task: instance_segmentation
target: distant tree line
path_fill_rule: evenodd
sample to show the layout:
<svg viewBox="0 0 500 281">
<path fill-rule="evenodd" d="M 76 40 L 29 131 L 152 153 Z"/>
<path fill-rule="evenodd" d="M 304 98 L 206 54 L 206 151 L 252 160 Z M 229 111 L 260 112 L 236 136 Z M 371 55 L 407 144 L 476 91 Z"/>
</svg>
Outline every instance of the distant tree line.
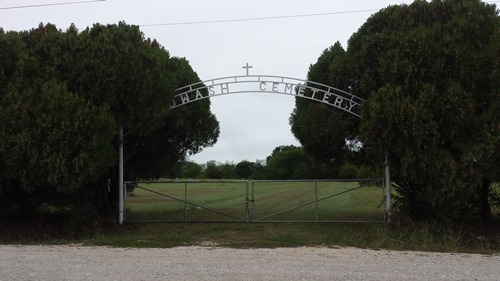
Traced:
<svg viewBox="0 0 500 281">
<path fill-rule="evenodd" d="M 253 162 L 244 160 L 237 163 L 229 162 L 222 163 L 213 160 L 203 164 L 200 164 L 189 161 L 182 161 L 166 176 L 170 178 L 193 179 L 244 179 L 267 180 L 320 179 L 333 179 L 344 178 L 348 179 L 363 178 L 383 178 L 383 171 L 381 165 L 372 165 L 365 163 L 357 163 L 353 161 L 346 163 L 338 170 L 330 170 L 325 166 L 318 164 L 311 158 L 305 154 L 303 148 L 292 145 L 276 147 L 271 154 L 264 160 L 260 160 Z"/>
</svg>

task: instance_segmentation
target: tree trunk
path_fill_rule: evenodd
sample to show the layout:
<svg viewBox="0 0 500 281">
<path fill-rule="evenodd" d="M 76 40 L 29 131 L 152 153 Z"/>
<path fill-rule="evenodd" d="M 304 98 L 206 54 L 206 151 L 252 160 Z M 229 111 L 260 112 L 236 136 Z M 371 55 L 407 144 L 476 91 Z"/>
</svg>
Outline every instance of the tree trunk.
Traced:
<svg viewBox="0 0 500 281">
<path fill-rule="evenodd" d="M 484 178 L 481 185 L 480 203 L 481 205 L 480 214 L 482 222 L 488 222 L 491 217 L 491 207 L 489 202 L 490 188 L 491 182 L 488 178 Z"/>
<path fill-rule="evenodd" d="M 95 202 L 98 214 L 102 216 L 108 216 L 114 211 L 113 207 L 110 194 L 112 189 L 113 189 L 113 185 L 116 180 L 113 180 L 114 173 L 114 169 L 111 168 L 100 178 L 96 181 L 94 190 L 94 194 Z"/>
<path fill-rule="evenodd" d="M 108 197 L 109 207 L 109 213 L 107 214 L 111 214 L 118 213 L 118 206 L 119 188 L 118 169 L 119 168 L 115 167 L 111 169 L 110 176 L 110 181 Z"/>
</svg>

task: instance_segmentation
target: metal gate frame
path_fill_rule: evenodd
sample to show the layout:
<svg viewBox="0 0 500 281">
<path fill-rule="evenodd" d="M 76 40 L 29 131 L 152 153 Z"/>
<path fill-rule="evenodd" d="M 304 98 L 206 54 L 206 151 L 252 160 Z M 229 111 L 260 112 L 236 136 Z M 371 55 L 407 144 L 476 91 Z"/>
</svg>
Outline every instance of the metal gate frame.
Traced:
<svg viewBox="0 0 500 281">
<path fill-rule="evenodd" d="M 335 180 L 286 180 L 288 181 L 280 180 L 256 180 L 251 182 L 252 189 L 251 198 L 250 202 L 251 202 L 249 222 L 259 222 L 278 223 L 282 222 L 287 223 L 302 223 L 306 222 L 321 223 L 344 222 L 378 222 L 373 220 L 353 221 L 345 220 L 341 221 L 337 220 L 319 220 L 319 214 L 318 203 L 325 200 L 329 199 L 351 192 L 370 186 L 374 182 L 380 182 L 383 188 L 385 187 L 385 183 L 383 179 L 356 179 L 354 180 L 339 179 Z M 314 183 L 314 193 L 315 197 L 314 200 L 277 212 L 256 218 L 254 214 L 255 206 L 255 183 L 261 183 L 263 182 L 267 183 L 278 182 L 307 182 Z M 361 184 L 358 186 L 343 191 L 319 198 L 318 197 L 318 182 L 342 181 L 343 182 L 356 181 L 360 180 L 369 180 L 369 184 Z M 315 206 L 315 220 L 266 220 L 278 215 L 302 208 L 314 204 Z M 380 206 L 385 203 L 385 195 L 383 191 L 381 194 L 382 197 Z"/>
<path fill-rule="evenodd" d="M 142 182 L 134 181 L 124 182 L 125 190 L 126 193 L 127 186 L 132 186 L 139 189 L 164 197 L 177 202 L 184 203 L 184 221 L 174 221 L 168 220 L 156 221 L 140 220 L 142 221 L 127 220 L 127 212 L 124 212 L 124 221 L 127 222 L 248 222 L 249 196 L 249 181 L 241 180 L 228 180 L 226 181 L 184 181 L 180 182 L 176 181 L 160 181 Z M 191 202 L 188 198 L 188 184 L 195 184 L 197 183 L 246 183 L 245 190 L 246 194 L 245 199 L 245 218 L 240 217 L 225 213 L 203 205 L 198 204 Z M 153 183 L 169 183 L 184 184 L 184 198 L 182 199 L 164 193 L 158 192 L 148 188 L 142 187 L 137 184 L 144 183 L 148 184 Z M 198 209 L 206 210 L 206 211 L 218 214 L 233 219 L 233 220 L 213 220 L 208 221 L 202 220 L 188 220 L 188 206 L 194 207 Z M 123 197 L 127 199 L 127 196 Z"/>
<path fill-rule="evenodd" d="M 374 182 L 381 183 L 381 203 L 379 207 L 384 204 L 387 197 L 383 192 L 386 185 L 384 179 L 370 179 L 370 182 L 332 194 L 318 198 L 318 182 L 338 182 L 359 181 L 360 179 L 356 180 L 295 180 L 291 181 L 275 180 L 258 180 L 248 181 L 244 180 L 222 181 L 163 181 L 141 182 L 124 182 L 125 187 L 131 186 L 166 198 L 184 204 L 184 220 L 127 220 L 127 212 L 124 212 L 124 222 L 142 222 L 146 223 L 151 222 L 234 222 L 257 223 L 301 223 L 305 222 L 314 223 L 351 222 L 381 222 L 385 220 L 320 220 L 319 217 L 318 203 L 325 200 L 329 199 L 373 185 Z M 273 182 L 279 182 L 283 183 L 290 182 L 314 183 L 314 200 L 279 211 L 274 213 L 259 217 L 255 216 L 256 201 L 255 190 L 255 183 L 271 183 Z M 245 205 L 244 216 L 237 216 L 230 214 L 199 204 L 194 203 L 188 199 L 188 185 L 198 183 L 246 183 L 245 190 Z M 163 193 L 147 188 L 139 186 L 140 183 L 175 183 L 184 185 L 184 198 L 180 198 Z M 303 208 L 313 204 L 315 205 L 315 220 L 278 220 L 268 219 L 279 215 Z M 188 207 L 193 207 L 221 215 L 231 219 L 227 220 L 189 220 L 188 213 Z M 129 188 L 124 188 L 124 192 Z M 127 198 L 126 193 L 123 198 Z M 387 216 L 383 219 L 387 220 Z"/>
</svg>

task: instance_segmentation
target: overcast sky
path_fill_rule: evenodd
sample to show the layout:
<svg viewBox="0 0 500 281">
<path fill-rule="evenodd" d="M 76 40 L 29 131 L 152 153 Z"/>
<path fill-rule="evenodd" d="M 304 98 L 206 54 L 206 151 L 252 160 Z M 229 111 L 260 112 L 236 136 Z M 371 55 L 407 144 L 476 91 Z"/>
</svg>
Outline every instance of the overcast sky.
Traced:
<svg viewBox="0 0 500 281">
<path fill-rule="evenodd" d="M 245 74 L 244 65 L 248 62 L 252 67 L 250 74 L 274 75 L 305 79 L 310 64 L 315 63 L 322 51 L 338 41 L 346 48 L 348 38 L 377 10 L 390 5 L 413 2 L 398 0 L 378 0 L 374 1 L 358 0 L 339 1 L 327 0 L 166 0 L 109 0 L 90 3 L 13 9 L 3 9 L 7 7 L 53 3 L 75 2 L 63 0 L 0 0 L 0 26 L 5 30 L 25 30 L 37 27 L 40 22 L 51 23 L 64 30 L 73 22 L 80 30 L 95 23 L 116 23 L 123 20 L 129 24 L 139 25 L 146 37 L 154 38 L 169 51 L 172 56 L 185 57 L 202 80 Z M 243 160 L 254 161 L 267 158 L 275 147 L 282 145 L 300 145 L 290 132 L 288 120 L 294 107 L 294 98 L 289 96 L 249 93 L 216 97 L 211 99 L 212 111 L 220 122 L 221 133 L 217 145 L 189 158 L 201 164 L 211 160 L 237 163 Z M 226 23 L 165 25 L 161 24 L 301 15 L 331 13 L 330 15 L 254 21 L 234 21 Z"/>
</svg>

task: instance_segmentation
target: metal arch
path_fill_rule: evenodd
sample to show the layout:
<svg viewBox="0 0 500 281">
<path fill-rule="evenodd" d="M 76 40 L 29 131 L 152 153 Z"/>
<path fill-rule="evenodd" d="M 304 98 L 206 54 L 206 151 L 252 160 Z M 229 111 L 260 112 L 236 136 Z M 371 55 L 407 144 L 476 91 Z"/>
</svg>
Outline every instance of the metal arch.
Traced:
<svg viewBox="0 0 500 281">
<path fill-rule="evenodd" d="M 218 96 L 242 93 L 260 93 L 288 95 L 312 100 L 323 103 L 342 110 L 360 118 L 359 107 L 364 100 L 347 92 L 330 86 L 312 81 L 280 76 L 262 75 L 243 75 L 241 76 L 232 76 L 213 79 L 195 83 L 176 89 L 176 94 L 170 107 L 172 109 L 200 100 Z"/>
<path fill-rule="evenodd" d="M 253 68 L 247 64 L 243 67 L 248 75 L 242 76 L 232 76 L 203 81 L 189 85 L 176 89 L 176 94 L 170 107 L 172 109 L 200 100 L 216 96 L 240 93 L 263 93 L 288 95 L 317 101 L 345 111 L 360 118 L 359 109 L 363 99 L 342 90 L 323 84 L 312 81 L 280 76 L 260 75 L 249 75 L 249 69 Z M 123 128 L 120 128 L 119 167 L 119 217 L 118 221 L 121 225 L 124 220 L 124 203 L 123 160 Z M 386 184 L 388 192 L 387 214 L 388 222 L 390 219 L 390 183 L 388 164 L 386 164 Z M 253 84 L 253 88 L 238 89 L 238 86 L 244 85 Z"/>
</svg>

